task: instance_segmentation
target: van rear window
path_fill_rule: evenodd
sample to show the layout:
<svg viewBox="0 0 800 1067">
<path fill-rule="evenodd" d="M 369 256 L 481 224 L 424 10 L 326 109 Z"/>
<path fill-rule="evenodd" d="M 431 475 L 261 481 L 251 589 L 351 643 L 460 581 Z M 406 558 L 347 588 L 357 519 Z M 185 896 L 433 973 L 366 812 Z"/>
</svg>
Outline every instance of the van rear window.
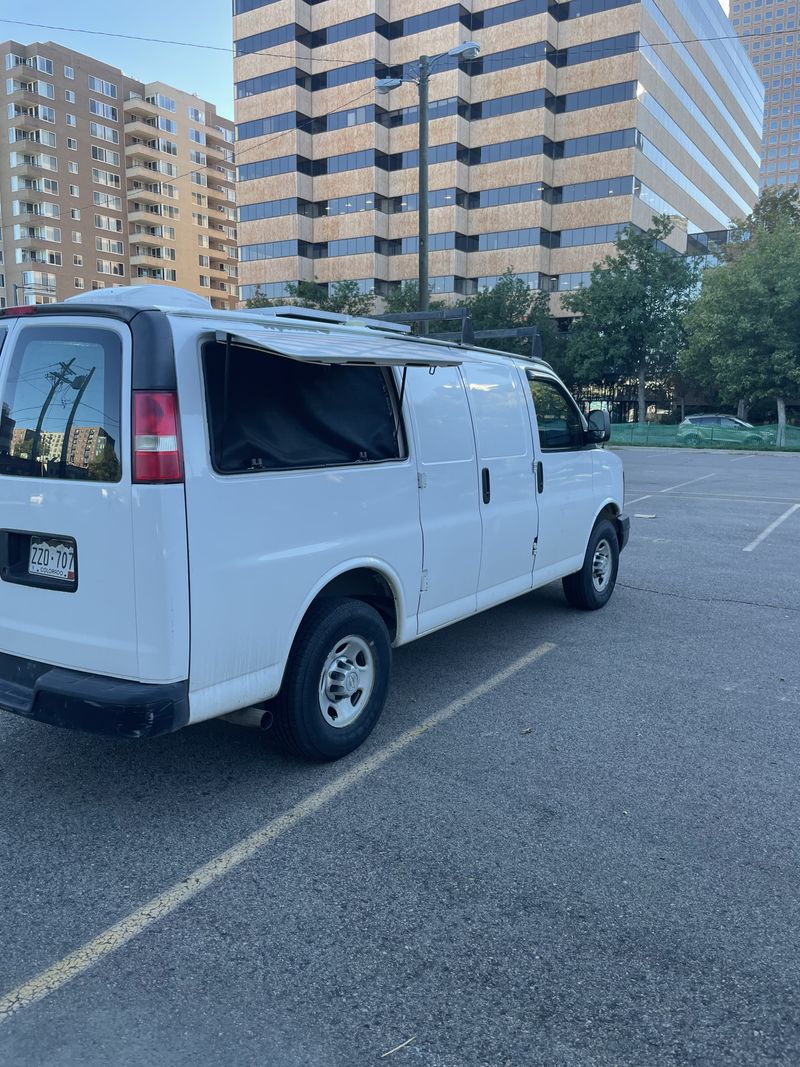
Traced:
<svg viewBox="0 0 800 1067">
<path fill-rule="evenodd" d="M 67 326 L 25 327 L 13 347 L 2 398 L 2 423 L 0 427 L 0 475 L 114 482 L 120 479 L 121 344 L 118 335 L 109 330 Z"/>
<path fill-rule="evenodd" d="M 221 473 L 238 473 L 265 470 L 296 469 L 386 461 L 400 458 L 402 439 L 397 431 L 393 389 L 388 373 L 379 367 L 329 366 L 297 361 L 258 350 L 232 345 L 226 367 L 226 345 L 211 341 L 202 347 L 213 465 Z"/>
</svg>

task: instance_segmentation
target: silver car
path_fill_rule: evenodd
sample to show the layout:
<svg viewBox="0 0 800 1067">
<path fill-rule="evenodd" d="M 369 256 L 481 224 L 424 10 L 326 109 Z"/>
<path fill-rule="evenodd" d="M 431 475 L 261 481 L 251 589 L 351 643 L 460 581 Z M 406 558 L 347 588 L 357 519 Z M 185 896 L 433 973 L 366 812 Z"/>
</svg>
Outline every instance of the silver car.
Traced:
<svg viewBox="0 0 800 1067">
<path fill-rule="evenodd" d="M 754 427 L 752 424 L 733 416 L 720 414 L 703 414 L 686 417 L 680 424 L 677 431 L 677 440 L 679 444 L 694 447 L 710 445 L 733 447 L 754 448 L 769 447 L 774 441 L 771 431 Z"/>
</svg>

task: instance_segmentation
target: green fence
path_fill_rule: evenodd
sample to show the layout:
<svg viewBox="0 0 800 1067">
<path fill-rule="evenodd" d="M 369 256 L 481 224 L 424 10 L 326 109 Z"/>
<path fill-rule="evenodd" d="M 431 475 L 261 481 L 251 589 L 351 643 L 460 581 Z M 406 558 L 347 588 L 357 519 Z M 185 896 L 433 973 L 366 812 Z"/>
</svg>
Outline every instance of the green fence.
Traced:
<svg viewBox="0 0 800 1067">
<path fill-rule="evenodd" d="M 800 426 L 786 426 L 783 446 L 777 447 L 778 433 L 777 424 L 754 427 L 752 431 L 727 429 L 719 427 L 680 427 L 673 425 L 624 423 L 612 425 L 611 445 L 625 445 L 659 447 L 710 448 L 756 451 L 800 451 Z"/>
</svg>

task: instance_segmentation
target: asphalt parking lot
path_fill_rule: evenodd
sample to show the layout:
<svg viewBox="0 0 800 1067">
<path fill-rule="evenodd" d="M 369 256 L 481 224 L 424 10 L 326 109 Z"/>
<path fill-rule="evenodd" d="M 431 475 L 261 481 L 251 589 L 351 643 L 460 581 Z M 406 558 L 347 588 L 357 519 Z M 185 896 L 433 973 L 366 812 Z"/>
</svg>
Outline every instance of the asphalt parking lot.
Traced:
<svg viewBox="0 0 800 1067">
<path fill-rule="evenodd" d="M 3 714 L 0 722 L 0 1063 L 11 1065 L 194 1065 L 494 1067 L 535 1065 L 796 1064 L 800 1061 L 800 790 L 800 563 L 800 456 L 623 449 L 632 533 L 613 600 L 600 614 L 571 611 L 557 584 L 397 651 L 393 692 L 379 728 L 360 751 L 339 764 L 312 768 L 268 752 L 250 731 L 217 721 L 149 742 L 119 742 L 65 732 Z"/>
</svg>

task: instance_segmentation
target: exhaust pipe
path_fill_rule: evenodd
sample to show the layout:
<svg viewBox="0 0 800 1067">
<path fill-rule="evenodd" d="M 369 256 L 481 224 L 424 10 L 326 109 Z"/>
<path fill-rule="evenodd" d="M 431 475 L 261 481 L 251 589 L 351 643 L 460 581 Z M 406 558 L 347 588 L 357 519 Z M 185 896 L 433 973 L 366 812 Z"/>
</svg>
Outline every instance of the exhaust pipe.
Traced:
<svg viewBox="0 0 800 1067">
<path fill-rule="evenodd" d="M 265 730 L 271 729 L 273 720 L 273 714 L 270 710 L 266 710 L 262 707 L 252 706 L 235 711 L 219 717 L 224 720 L 240 726 Z"/>
</svg>

